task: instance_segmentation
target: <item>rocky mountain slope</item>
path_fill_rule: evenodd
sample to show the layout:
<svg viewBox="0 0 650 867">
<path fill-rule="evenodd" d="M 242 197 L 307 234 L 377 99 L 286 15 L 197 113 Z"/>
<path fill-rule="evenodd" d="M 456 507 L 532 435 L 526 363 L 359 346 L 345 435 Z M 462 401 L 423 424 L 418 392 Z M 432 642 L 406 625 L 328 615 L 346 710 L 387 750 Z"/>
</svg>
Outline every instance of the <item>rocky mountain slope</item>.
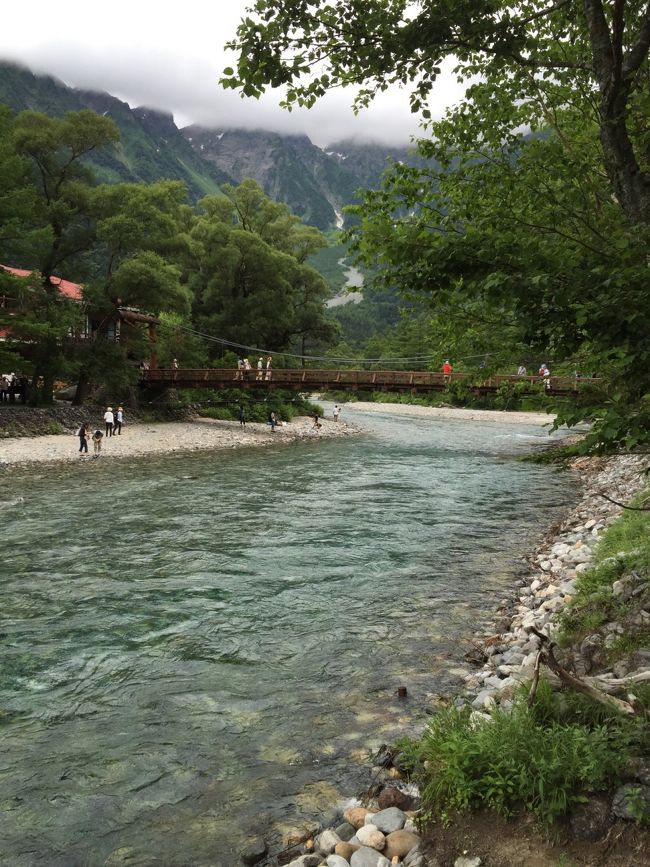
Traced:
<svg viewBox="0 0 650 867">
<path fill-rule="evenodd" d="M 165 178 L 178 179 L 186 184 L 192 201 L 219 190 L 219 184 L 229 179 L 224 173 L 198 156 L 175 125 L 171 114 L 144 108 L 131 109 L 128 104 L 108 94 L 71 88 L 51 76 L 35 75 L 27 69 L 7 62 L 0 62 L 0 104 L 8 105 L 17 112 L 29 109 L 57 117 L 71 111 L 89 109 L 110 117 L 120 129 L 121 141 L 117 147 L 103 149 L 92 156 L 89 161 L 98 180 L 109 183 L 142 181 L 149 182 Z"/>
<path fill-rule="evenodd" d="M 270 198 L 288 204 L 295 213 L 307 222 L 324 230 L 344 225 L 343 207 L 356 201 L 356 192 L 361 188 L 377 187 L 389 159 L 419 166 L 421 161 L 408 146 L 402 148 L 343 140 L 324 148 L 317 147 L 306 135 L 284 135 L 264 130 L 231 129 L 225 126 L 209 129 L 199 126 L 190 126 L 180 130 L 169 113 L 145 107 L 131 109 L 128 104 L 107 93 L 88 91 L 69 87 L 54 77 L 34 74 L 24 67 L 0 60 L 0 102 L 17 111 L 31 109 L 55 116 L 86 108 L 111 117 L 121 132 L 121 141 L 117 147 L 104 149 L 91 157 L 90 162 L 99 180 L 104 182 L 141 181 L 149 182 L 164 178 L 178 179 L 186 183 L 191 200 L 217 192 L 223 182 L 238 183 L 248 176 L 256 179 Z"/>
</svg>

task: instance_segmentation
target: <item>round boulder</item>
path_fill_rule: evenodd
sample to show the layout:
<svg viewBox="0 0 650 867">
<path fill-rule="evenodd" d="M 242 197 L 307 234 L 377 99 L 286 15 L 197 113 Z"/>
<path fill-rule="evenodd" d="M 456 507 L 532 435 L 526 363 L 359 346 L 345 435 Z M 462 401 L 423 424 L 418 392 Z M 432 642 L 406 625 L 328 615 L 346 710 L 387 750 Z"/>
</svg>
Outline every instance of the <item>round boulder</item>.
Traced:
<svg viewBox="0 0 650 867">
<path fill-rule="evenodd" d="M 631 820 L 639 822 L 646 822 L 650 816 L 650 787 L 639 784 L 627 784 L 620 787 L 615 793 L 612 804 L 612 811 L 616 816 L 625 820 Z"/>
<path fill-rule="evenodd" d="M 332 854 L 328 856 L 326 863 L 328 867 L 349 867 L 347 860 L 335 854 Z"/>
<path fill-rule="evenodd" d="M 386 839 L 384 835 L 376 826 L 369 824 L 359 829 L 356 835 L 362 845 L 380 851 L 384 849 L 386 843 Z"/>
<path fill-rule="evenodd" d="M 331 829 L 326 829 L 315 841 L 315 847 L 318 853 L 322 855 L 328 855 L 333 853 L 337 843 L 341 842 L 340 837 Z"/>
<path fill-rule="evenodd" d="M 373 824 L 386 835 L 403 828 L 407 820 L 406 814 L 400 809 L 396 807 L 391 807 L 376 813 L 373 817 Z"/>
<path fill-rule="evenodd" d="M 390 861 L 379 852 L 371 848 L 366 847 L 362 847 L 352 855 L 350 863 L 351 867 L 390 867 Z"/>
<path fill-rule="evenodd" d="M 384 810 L 391 807 L 396 807 L 402 810 L 406 810 L 410 807 L 411 797 L 395 787 L 387 787 L 379 795 L 377 800 L 380 810 Z"/>
<path fill-rule="evenodd" d="M 344 813 L 344 820 L 354 827 L 352 828 L 359 829 L 364 825 L 366 815 L 369 811 L 363 807 L 350 807 Z"/>
<path fill-rule="evenodd" d="M 570 818 L 570 825 L 573 836 L 578 840 L 595 841 L 604 837 L 611 823 L 610 803 L 604 798 L 595 797 L 577 807 Z"/>
<path fill-rule="evenodd" d="M 343 841 L 343 842 L 337 844 L 335 848 L 335 854 L 343 858 L 348 862 L 350 861 L 352 856 L 360 847 L 358 845 Z"/>
<path fill-rule="evenodd" d="M 247 865 L 255 865 L 264 858 L 267 853 L 267 846 L 264 840 L 260 838 L 258 838 L 249 845 L 240 856 L 242 862 Z"/>
<path fill-rule="evenodd" d="M 420 837 L 412 832 L 404 830 L 398 830 L 389 834 L 386 838 L 386 843 L 384 853 L 388 858 L 392 858 L 396 856 L 401 859 L 405 858 L 412 849 L 419 845 L 420 841 Z"/>
</svg>

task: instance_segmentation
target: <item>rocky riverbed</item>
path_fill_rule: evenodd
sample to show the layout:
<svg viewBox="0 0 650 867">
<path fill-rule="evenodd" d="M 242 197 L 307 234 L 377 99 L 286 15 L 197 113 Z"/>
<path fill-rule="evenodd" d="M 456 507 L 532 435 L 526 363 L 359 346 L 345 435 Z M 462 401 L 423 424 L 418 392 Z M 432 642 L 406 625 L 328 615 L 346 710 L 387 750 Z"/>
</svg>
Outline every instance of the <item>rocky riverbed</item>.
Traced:
<svg viewBox="0 0 650 867">
<path fill-rule="evenodd" d="M 575 594 L 577 577 L 590 566 L 599 537 L 623 512 L 619 503 L 627 503 L 647 482 L 648 458 L 621 456 L 605 459 L 578 459 L 571 468 L 583 478 L 584 490 L 581 500 L 529 558 L 530 574 L 520 580 L 511 597 L 503 601 L 493 621 L 475 633 L 467 658 L 477 666 L 464 674 L 464 690 L 452 699 L 458 705 L 470 704 L 477 724 L 490 721 L 489 710 L 497 705 L 507 709 L 518 686 L 532 679 L 541 641 L 532 630 L 537 630 L 553 640 L 558 632 L 557 618 Z M 460 850 L 449 860 L 448 846 L 441 862 L 430 839 L 423 845 L 416 822 L 419 804 L 418 792 L 399 779 L 399 770 L 379 761 L 368 799 L 350 801 L 337 824 L 323 829 L 301 829 L 285 838 L 286 850 L 269 863 L 301 867 L 389 867 L 437 867 L 442 863 L 462 867 L 480 867 L 481 857 L 469 850 Z M 623 683 L 650 680 L 650 650 L 638 650 L 608 668 L 605 651 L 628 629 L 648 629 L 650 614 L 640 603 L 625 624 L 617 622 L 604 623 L 577 647 L 563 652 L 562 661 L 578 677 L 594 676 L 593 683 L 604 689 Z M 629 780 L 610 800 L 592 799 L 571 817 L 571 833 L 575 839 L 589 841 L 605 835 L 614 821 L 633 819 L 633 800 L 640 792 L 650 806 L 650 768 L 646 760 L 630 769 Z M 641 598 L 648 585 L 644 578 L 633 575 L 615 583 L 613 593 L 624 599 Z M 242 856 L 243 863 L 252 864 L 268 859 L 266 843 L 260 838 Z M 612 863 L 642 863 L 615 859 Z M 540 865 L 557 861 L 537 860 Z"/>
</svg>

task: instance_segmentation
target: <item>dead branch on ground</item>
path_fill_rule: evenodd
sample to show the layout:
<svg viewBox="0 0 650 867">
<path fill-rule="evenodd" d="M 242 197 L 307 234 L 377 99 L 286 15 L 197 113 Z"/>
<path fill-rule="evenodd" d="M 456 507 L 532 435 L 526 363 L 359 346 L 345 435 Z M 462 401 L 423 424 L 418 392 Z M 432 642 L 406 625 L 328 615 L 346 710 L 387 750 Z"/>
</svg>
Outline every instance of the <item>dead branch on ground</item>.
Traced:
<svg viewBox="0 0 650 867">
<path fill-rule="evenodd" d="M 562 683 L 578 692 L 607 707 L 629 716 L 644 716 L 650 720 L 650 712 L 644 709 L 634 695 L 628 696 L 629 702 L 619 699 L 588 684 L 572 675 L 561 666 L 556 659 L 553 652 L 553 645 L 548 636 L 531 626 L 531 630 L 541 641 L 540 655 L 542 660 L 559 679 Z"/>
</svg>

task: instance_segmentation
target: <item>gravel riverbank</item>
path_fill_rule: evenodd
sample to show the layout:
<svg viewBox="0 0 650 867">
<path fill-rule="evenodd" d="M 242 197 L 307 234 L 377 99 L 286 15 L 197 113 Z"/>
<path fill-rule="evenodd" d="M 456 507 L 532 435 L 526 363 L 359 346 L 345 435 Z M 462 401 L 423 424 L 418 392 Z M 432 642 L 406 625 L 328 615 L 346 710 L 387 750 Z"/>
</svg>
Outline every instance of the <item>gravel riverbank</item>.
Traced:
<svg viewBox="0 0 650 867">
<path fill-rule="evenodd" d="M 423 417 L 485 422 L 493 422 L 504 424 L 542 425 L 550 427 L 556 418 L 553 414 L 538 412 L 514 412 L 447 407 L 434 407 L 406 404 L 397 404 L 357 401 L 344 404 L 343 410 L 350 409 L 374 413 L 388 413 L 416 417 Z"/>
<path fill-rule="evenodd" d="M 168 453 L 267 445 L 279 442 L 287 443 L 299 440 L 313 440 L 351 435 L 360 429 L 345 420 L 346 408 L 367 412 L 468 421 L 551 426 L 554 416 L 541 413 L 493 411 L 364 402 L 353 402 L 343 405 L 343 417 L 337 422 L 327 417 L 321 419 L 321 427 L 315 430 L 312 418 L 300 417 L 278 428 L 272 434 L 268 424 L 248 423 L 242 428 L 238 422 L 198 418 L 186 421 L 142 422 L 136 419 L 132 422 L 129 413 L 121 435 L 103 439 L 102 459 L 129 457 L 158 453 Z M 52 410 L 35 410 L 25 407 L 5 407 L 0 413 L 0 429 L 4 424 L 7 430 L 24 427 L 17 436 L 5 436 L 0 439 L 0 465 L 71 461 L 92 459 L 92 442 L 89 458 L 79 457 L 76 433 L 80 420 L 90 412 L 91 420 L 101 414 L 101 408 L 93 408 L 87 412 L 79 408 L 57 407 Z M 38 432 L 47 430 L 53 423 L 68 433 L 29 435 L 30 429 Z M 103 429 L 103 423 L 93 421 L 90 427 Z"/>
<path fill-rule="evenodd" d="M 314 441 L 320 439 L 352 435 L 359 429 L 343 421 L 335 422 L 329 419 L 321 419 L 321 427 L 315 430 L 312 418 L 299 417 L 272 432 L 268 424 L 248 423 L 242 428 L 238 422 L 203 418 L 185 422 L 137 423 L 125 425 L 120 436 L 103 437 L 101 460 L 165 453 L 176 453 L 203 450 L 260 446 L 304 440 Z M 93 444 L 89 442 L 89 456 L 79 456 L 79 440 L 75 432 L 34 437 L 11 437 L 0 440 L 0 464 L 5 465 L 93 460 Z"/>
</svg>

